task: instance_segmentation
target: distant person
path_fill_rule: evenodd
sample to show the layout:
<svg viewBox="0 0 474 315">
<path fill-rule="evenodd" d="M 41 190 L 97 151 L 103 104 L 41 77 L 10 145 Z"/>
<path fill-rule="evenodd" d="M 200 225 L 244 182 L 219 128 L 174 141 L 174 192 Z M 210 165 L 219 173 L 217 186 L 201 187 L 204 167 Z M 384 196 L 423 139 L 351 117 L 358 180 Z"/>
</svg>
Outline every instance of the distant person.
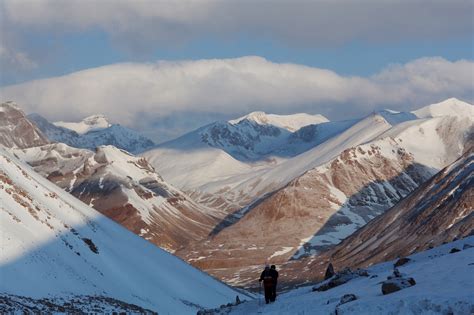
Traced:
<svg viewBox="0 0 474 315">
<path fill-rule="evenodd" d="M 264 281 L 263 282 L 264 291 L 266 304 L 268 304 L 272 299 L 272 292 L 274 284 L 274 279 L 272 275 L 273 273 L 269 265 L 266 265 L 264 270 L 261 274 L 259 281 L 260 282 Z"/>
<path fill-rule="evenodd" d="M 272 294 L 271 295 L 270 301 L 273 302 L 276 300 L 276 290 L 278 278 L 278 274 L 279 275 L 275 265 L 271 265 L 270 272 L 272 276 L 273 280 Z"/>
</svg>

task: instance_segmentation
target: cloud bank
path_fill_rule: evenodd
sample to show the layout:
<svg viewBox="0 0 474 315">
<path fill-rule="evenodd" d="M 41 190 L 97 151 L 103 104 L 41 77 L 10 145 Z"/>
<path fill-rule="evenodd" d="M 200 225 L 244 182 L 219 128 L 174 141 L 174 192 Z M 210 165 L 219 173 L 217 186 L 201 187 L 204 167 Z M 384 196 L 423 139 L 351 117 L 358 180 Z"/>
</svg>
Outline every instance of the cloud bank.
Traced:
<svg viewBox="0 0 474 315">
<path fill-rule="evenodd" d="M 52 120 L 76 120 L 92 114 L 104 113 L 113 121 L 141 130 L 151 130 L 157 122 L 166 121 L 168 127 L 175 126 L 177 133 L 199 126 L 207 116 L 227 118 L 232 118 L 251 111 L 260 110 L 276 113 L 289 113 L 301 111 L 324 114 L 335 120 L 364 115 L 375 109 L 386 107 L 398 110 L 408 110 L 454 96 L 472 102 L 474 98 L 474 62 L 466 60 L 452 62 L 439 57 L 418 59 L 408 63 L 391 65 L 371 77 L 343 76 L 329 70 L 295 64 L 275 63 L 260 57 L 249 56 L 235 59 L 217 59 L 173 62 L 161 61 L 154 63 L 127 63 L 110 65 L 77 72 L 64 76 L 38 80 L 1 88 L 0 93 L 2 100 L 14 100 L 30 112 L 37 112 Z M 195 125 L 188 123 L 196 117 Z"/>
<path fill-rule="evenodd" d="M 14 28 L 56 33 L 71 32 L 80 32 L 96 29 L 106 32 L 118 44 L 132 51 L 145 51 L 164 45 L 177 45 L 211 35 L 227 40 L 241 36 L 249 36 L 255 38 L 270 38 L 286 45 L 299 45 L 315 47 L 325 47 L 354 41 L 389 42 L 404 40 L 433 39 L 442 39 L 465 36 L 472 34 L 472 0 L 431 1 L 419 0 L 378 1 L 371 0 L 309 1 L 304 0 L 288 1 L 281 0 L 269 1 L 226 1 L 212 0 L 190 1 L 106 0 L 99 1 L 87 0 L 19 0 L 3 0 L 0 5 L 5 23 Z"/>
</svg>

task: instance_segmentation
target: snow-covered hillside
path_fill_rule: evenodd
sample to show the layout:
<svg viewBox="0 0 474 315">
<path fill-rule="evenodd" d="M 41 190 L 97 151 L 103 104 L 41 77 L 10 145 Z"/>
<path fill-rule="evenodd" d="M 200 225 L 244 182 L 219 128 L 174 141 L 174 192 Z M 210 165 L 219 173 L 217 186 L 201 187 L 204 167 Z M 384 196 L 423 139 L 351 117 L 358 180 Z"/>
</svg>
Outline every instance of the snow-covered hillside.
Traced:
<svg viewBox="0 0 474 315">
<path fill-rule="evenodd" d="M 382 315 L 395 314 L 417 315 L 422 314 L 457 314 L 461 315 L 474 314 L 474 294 L 472 288 L 472 271 L 474 260 L 474 236 L 473 236 L 407 257 L 411 261 L 397 268 L 401 275 L 398 279 L 414 278 L 415 285 L 407 287 L 395 292 L 384 295 L 382 291 L 382 284 L 389 277 L 393 277 L 395 260 L 373 266 L 367 269 L 367 273 L 359 272 L 363 276 L 356 276 L 347 282 L 324 291 L 313 291 L 313 289 L 331 281 L 331 279 L 316 286 L 307 286 L 292 290 L 278 296 L 276 302 L 267 305 L 257 300 L 246 302 L 236 306 L 210 311 L 208 314 L 307 314 L 378 314 Z M 303 276 L 312 270 L 300 270 Z M 403 282 L 395 278 L 392 282 Z M 455 247 L 458 251 L 451 253 Z"/>
<path fill-rule="evenodd" d="M 0 222 L 2 222 L 0 268 L 0 293 L 34 298 L 57 297 L 67 297 L 73 295 L 104 296 L 130 303 L 165 314 L 195 314 L 200 307 L 214 307 L 234 300 L 239 293 L 123 228 L 50 182 L 8 153 L 0 148 Z"/>
<path fill-rule="evenodd" d="M 37 114 L 31 114 L 27 117 L 36 124 L 51 141 L 65 143 L 71 146 L 79 148 L 86 148 L 92 150 L 101 145 L 112 145 L 116 147 L 132 153 L 138 153 L 146 150 L 154 145 L 152 141 L 139 133 L 135 131 L 117 124 L 111 124 L 104 115 L 96 115 L 88 117 L 79 122 L 59 122 L 51 123 L 41 116 Z"/>
<path fill-rule="evenodd" d="M 111 146 L 104 146 L 98 147 L 95 153 L 85 149 L 76 149 L 60 143 L 56 143 L 38 147 L 14 151 L 16 155 L 29 164 L 39 173 L 92 207 L 124 226 L 128 229 L 159 246 L 168 250 L 173 251 L 185 245 L 190 241 L 202 239 L 212 230 L 213 226 L 223 219 L 225 214 L 203 206 L 196 203 L 180 191 L 167 183 L 162 178 L 144 158 L 134 156 L 124 151 Z"/>
</svg>

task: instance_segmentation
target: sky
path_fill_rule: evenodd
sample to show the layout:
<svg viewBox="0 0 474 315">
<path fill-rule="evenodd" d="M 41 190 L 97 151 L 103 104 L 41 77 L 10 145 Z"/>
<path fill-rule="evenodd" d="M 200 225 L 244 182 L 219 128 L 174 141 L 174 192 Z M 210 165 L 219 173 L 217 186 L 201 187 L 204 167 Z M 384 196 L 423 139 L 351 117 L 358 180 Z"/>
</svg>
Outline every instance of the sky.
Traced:
<svg viewBox="0 0 474 315">
<path fill-rule="evenodd" d="M 75 0 L 0 0 L 0 101 L 14 100 L 28 112 L 36 112 L 51 120 L 77 120 L 100 111 L 113 121 L 144 132 L 158 142 L 171 138 L 215 120 L 234 118 L 256 110 L 281 114 L 300 112 L 320 113 L 333 120 L 359 117 L 378 109 L 410 110 L 451 97 L 456 97 L 472 103 L 474 99 L 474 2 L 461 0 L 443 1 L 431 0 L 291 1 L 227 1 Z"/>
</svg>

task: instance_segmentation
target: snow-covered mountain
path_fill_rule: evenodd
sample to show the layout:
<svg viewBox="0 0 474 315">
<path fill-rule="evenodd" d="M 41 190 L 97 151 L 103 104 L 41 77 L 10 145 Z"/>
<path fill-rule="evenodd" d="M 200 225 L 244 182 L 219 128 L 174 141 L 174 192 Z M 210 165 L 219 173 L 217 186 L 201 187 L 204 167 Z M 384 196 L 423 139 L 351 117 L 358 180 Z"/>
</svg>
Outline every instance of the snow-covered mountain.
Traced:
<svg viewBox="0 0 474 315">
<path fill-rule="evenodd" d="M 442 111 L 447 115 L 434 118 L 427 118 L 427 124 L 437 124 L 442 117 L 451 117 L 451 122 L 444 123 L 442 139 L 445 143 L 440 143 L 437 131 L 424 136 L 422 127 L 416 125 L 422 121 L 415 114 L 383 110 L 358 120 L 335 122 L 328 122 L 305 126 L 290 134 L 287 140 L 278 143 L 271 156 L 267 156 L 266 160 L 254 161 L 238 160 L 233 152 L 241 150 L 241 146 L 234 146 L 228 142 L 224 145 L 212 147 L 202 143 L 201 134 L 212 134 L 210 127 L 222 126 L 222 123 L 211 124 L 170 142 L 161 145 L 143 154 L 166 180 L 187 192 L 201 203 L 219 207 L 224 210 L 232 212 L 243 208 L 264 195 L 282 187 L 305 172 L 326 162 L 335 157 L 344 150 L 375 139 L 386 131 L 392 130 L 391 138 L 405 129 L 411 129 L 412 135 L 407 137 L 407 148 L 417 150 L 421 159 L 425 146 L 419 146 L 416 140 L 418 136 L 425 141 L 435 141 L 437 148 L 426 148 L 427 158 L 417 161 L 422 164 L 430 158 L 439 161 L 431 161 L 428 165 L 439 170 L 458 157 L 462 148 L 459 141 L 451 142 L 448 136 L 451 132 L 453 139 L 459 139 L 459 133 L 466 133 L 466 129 L 473 129 L 472 122 L 474 115 L 458 116 L 458 112 L 469 113 L 473 106 L 466 103 L 460 104 L 461 108 L 452 109 L 448 101 L 442 107 L 447 107 Z M 214 139 L 222 139 L 221 134 L 229 135 L 233 132 L 216 132 Z M 233 121 L 239 124 L 252 124 L 244 118 Z M 261 144 L 269 148 L 269 143 L 266 139 Z M 282 154 L 278 157 L 278 152 L 292 152 L 292 154 Z M 217 130 L 232 130 L 226 127 Z M 460 122 L 461 126 L 456 126 L 456 121 Z M 428 139 L 429 135 L 435 139 Z"/>
<path fill-rule="evenodd" d="M 81 296 L 91 296 L 104 299 L 111 298 L 130 303 L 160 313 L 195 314 L 197 310 L 204 307 L 210 308 L 233 301 L 237 294 L 242 294 L 221 283 L 159 248 L 128 231 L 36 173 L 29 167 L 4 150 L 0 148 L 0 218 L 2 222 L 0 268 L 0 291 L 3 301 L 9 302 L 8 295 L 12 295 L 35 299 L 50 298 L 61 298 L 72 303 Z"/>
<path fill-rule="evenodd" d="M 9 148 L 26 148 L 45 144 L 49 142 L 46 136 L 33 124 L 27 119 L 23 111 L 13 102 L 0 103 L 0 145 Z"/>
<path fill-rule="evenodd" d="M 157 170 L 166 180 L 189 193 L 201 203 L 219 207 L 224 210 L 231 211 L 244 207 L 257 197 L 281 187 L 289 181 L 311 167 L 319 159 L 314 156 L 314 152 L 323 159 L 329 159 L 349 147 L 368 140 L 390 127 L 380 116 L 379 123 L 370 118 L 355 121 L 329 122 L 323 122 L 316 125 L 309 125 L 291 133 L 285 129 L 284 137 L 274 137 L 270 140 L 260 135 L 258 129 L 251 129 L 263 146 L 267 148 L 272 147 L 271 155 L 267 155 L 264 161 L 241 161 L 231 154 L 242 149 L 241 145 L 234 146 L 229 142 L 224 146 L 211 146 L 202 141 L 202 135 L 209 135 L 213 129 L 223 125 L 219 123 L 212 124 L 185 135 L 175 140 L 162 144 L 155 148 L 142 154 Z M 217 129 L 234 128 L 240 129 L 236 133 L 242 137 L 244 126 L 261 126 L 245 119 L 239 119 L 237 127 L 229 123 L 224 123 L 226 127 Z M 271 125 L 266 125 L 267 130 L 284 130 Z M 213 140 L 220 139 L 221 134 L 229 135 L 228 132 L 217 133 Z M 362 129 L 367 130 L 367 135 L 361 133 Z M 369 130 L 368 126 L 373 124 L 375 128 Z"/>
<path fill-rule="evenodd" d="M 104 115 L 94 115 L 86 118 L 79 122 L 59 122 L 51 123 L 43 117 L 37 114 L 31 114 L 27 117 L 36 124 L 51 141 L 65 143 L 73 147 L 82 148 L 93 150 L 97 147 L 103 145 L 112 145 L 116 147 L 132 153 L 138 153 L 146 150 L 154 145 L 153 141 L 135 131 L 117 124 L 111 124 Z"/>
<path fill-rule="evenodd" d="M 223 229 L 207 241 L 196 244 L 178 254 L 202 269 L 230 283 L 247 286 L 253 284 L 252 279 L 246 277 L 249 266 L 258 269 L 267 262 L 282 264 L 289 260 L 319 253 L 336 244 L 359 229 L 372 219 L 381 214 L 415 189 L 434 174 L 434 169 L 415 163 L 413 155 L 390 138 L 344 150 L 340 155 L 326 163 L 310 170 L 290 182 L 282 188 L 269 194 L 250 207 L 245 215 L 234 224 Z"/>
<path fill-rule="evenodd" d="M 43 146 L 13 151 L 16 155 L 29 164 L 39 173 L 87 204 L 125 227 L 136 234 L 167 250 L 173 251 L 185 245 L 192 240 L 198 240 L 206 237 L 215 225 L 224 218 L 225 213 L 197 204 L 182 192 L 165 182 L 149 163 L 143 158 L 133 156 L 127 152 L 111 146 L 104 146 L 98 147 L 95 153 L 85 149 L 76 149 L 60 143 L 56 143 Z"/>
<path fill-rule="evenodd" d="M 177 139 L 166 142 L 157 146 L 157 151 L 173 148 L 179 148 L 186 150 L 198 148 L 205 149 L 210 147 L 222 150 L 236 159 L 243 162 L 251 162 L 272 160 L 276 158 L 285 158 L 297 155 L 307 149 L 308 140 L 304 141 L 297 137 L 292 137 L 293 133 L 305 126 L 312 125 L 316 125 L 328 122 L 328 119 L 321 115 L 296 114 L 292 115 L 281 115 L 267 114 L 263 112 L 253 112 L 249 114 L 234 120 L 218 122 L 212 123 L 189 133 Z M 190 139 L 192 139 L 192 146 L 190 146 Z"/>
<path fill-rule="evenodd" d="M 234 215 L 235 224 L 216 229 L 212 238 L 193 246 L 192 252 L 185 249 L 178 253 L 197 266 L 230 283 L 248 285 L 247 271 L 252 264 L 256 269 L 269 260 L 280 263 L 321 252 L 336 244 L 394 205 L 422 184 L 438 171 L 461 156 L 474 136 L 473 127 L 474 117 L 445 116 L 427 119 L 407 120 L 392 127 L 379 113 L 368 117 L 336 136 L 310 150 L 234 187 L 237 196 L 242 200 L 247 196 L 264 196 Z"/>
<path fill-rule="evenodd" d="M 394 270 L 394 260 L 372 266 L 363 270 L 354 271 L 337 269 L 339 276 L 317 284 L 309 285 L 281 293 L 277 298 L 276 302 L 266 305 L 260 300 L 254 300 L 234 306 L 211 310 L 207 314 L 221 315 L 228 314 L 262 314 L 275 315 L 298 314 L 382 314 L 386 315 L 391 314 L 418 315 L 423 314 L 472 314 L 474 310 L 474 298 L 472 292 L 472 279 L 471 272 L 474 253 L 474 235 L 464 239 L 409 256 L 410 262 Z M 392 284 L 390 288 L 400 288 L 400 290 L 386 294 L 382 294 L 382 287 L 387 284 Z M 298 270 L 303 277 L 312 274 L 312 270 L 308 268 Z M 315 290 L 321 287 L 330 288 L 326 290 Z"/>
</svg>

